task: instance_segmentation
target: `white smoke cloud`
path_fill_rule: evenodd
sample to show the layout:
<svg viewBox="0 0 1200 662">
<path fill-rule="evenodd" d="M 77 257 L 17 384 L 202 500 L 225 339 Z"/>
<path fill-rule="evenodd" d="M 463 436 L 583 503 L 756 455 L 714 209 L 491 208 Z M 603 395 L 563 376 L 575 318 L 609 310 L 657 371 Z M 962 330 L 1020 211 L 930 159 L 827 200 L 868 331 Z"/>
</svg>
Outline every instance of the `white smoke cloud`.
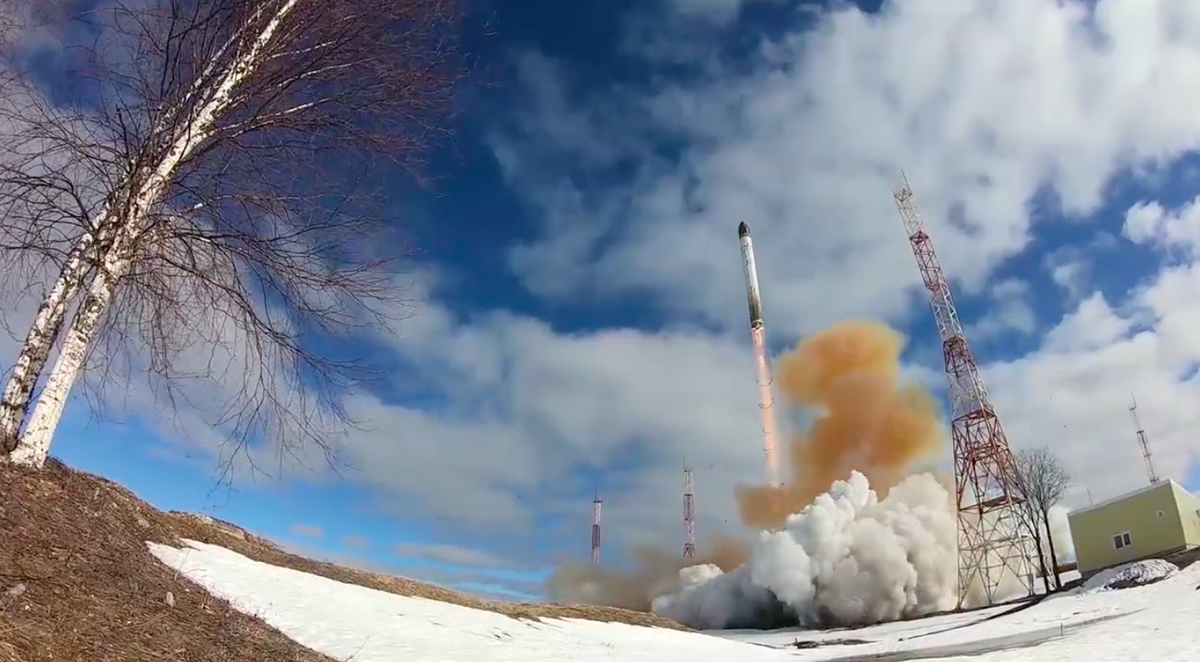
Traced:
<svg viewBox="0 0 1200 662">
<path fill-rule="evenodd" d="M 1049 534 L 1055 549 L 1054 550 L 1057 564 L 1062 564 L 1072 562 L 1076 560 L 1075 550 L 1068 517 L 1069 509 L 1060 505 L 1055 505 L 1048 510 L 1049 528 Z"/>
<path fill-rule="evenodd" d="M 839 481 L 802 511 L 790 517 L 782 531 L 760 534 L 745 565 L 725 574 L 714 566 L 698 566 L 680 571 L 681 589 L 653 601 L 652 611 L 697 628 L 768 627 L 790 620 L 806 626 L 866 624 L 901 619 L 953 608 L 957 602 L 956 553 L 956 520 L 948 491 L 930 474 L 912 475 L 893 488 L 885 499 L 880 501 L 863 474 L 854 471 L 847 480 Z"/>
</svg>

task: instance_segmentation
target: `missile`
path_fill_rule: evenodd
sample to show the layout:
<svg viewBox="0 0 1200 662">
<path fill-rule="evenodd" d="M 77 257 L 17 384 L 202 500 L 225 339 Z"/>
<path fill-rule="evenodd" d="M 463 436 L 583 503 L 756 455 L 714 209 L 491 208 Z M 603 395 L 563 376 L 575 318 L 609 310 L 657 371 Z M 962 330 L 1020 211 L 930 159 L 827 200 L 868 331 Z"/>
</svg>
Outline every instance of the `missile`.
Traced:
<svg viewBox="0 0 1200 662">
<path fill-rule="evenodd" d="M 780 487 L 780 474 L 777 451 L 777 434 L 773 408 L 772 384 L 773 380 L 767 347 L 758 278 L 749 226 L 744 222 L 740 222 L 738 229 L 747 293 L 752 343 L 756 366 L 756 374 L 760 400 L 760 421 L 762 429 L 767 484 L 772 487 Z"/>
<path fill-rule="evenodd" d="M 744 222 L 740 222 L 738 229 L 747 293 L 751 329 L 761 328 L 764 324 L 760 292 L 752 241 L 749 226 Z"/>
</svg>

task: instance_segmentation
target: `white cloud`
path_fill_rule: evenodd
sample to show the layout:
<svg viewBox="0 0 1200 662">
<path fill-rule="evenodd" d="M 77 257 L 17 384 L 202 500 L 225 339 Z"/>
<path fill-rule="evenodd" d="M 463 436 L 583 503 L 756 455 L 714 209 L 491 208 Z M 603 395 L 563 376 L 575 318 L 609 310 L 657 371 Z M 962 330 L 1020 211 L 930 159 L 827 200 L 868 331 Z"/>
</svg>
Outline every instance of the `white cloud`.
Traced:
<svg viewBox="0 0 1200 662">
<path fill-rule="evenodd" d="M 1138 486 L 1146 481 L 1128 407 L 1134 394 L 1160 475 L 1180 480 L 1200 447 L 1194 432 L 1200 425 L 1200 411 L 1191 405 L 1200 395 L 1200 379 L 1190 370 L 1200 359 L 1200 343 L 1192 330 L 1200 319 L 1200 263 L 1165 270 L 1153 282 L 1136 294 L 1123 311 L 1114 309 L 1099 294 L 1085 300 L 1054 329 L 1041 350 L 1012 362 L 987 366 L 986 376 L 1014 446 L 1048 446 L 1063 458 L 1082 488 L 1088 489 L 1097 500 Z M 1077 506 L 1084 493 L 1078 489 L 1074 495 Z"/>
<path fill-rule="evenodd" d="M 643 159 L 633 180 L 622 186 L 595 186 L 596 179 L 576 176 L 567 182 L 544 176 L 541 185 L 583 187 L 593 241 L 581 241 L 581 210 L 546 206 L 546 234 L 540 241 L 517 250 L 520 271 L 536 290 L 572 283 L 570 295 L 647 293 L 669 308 L 722 326 L 741 321 L 733 313 L 741 288 L 732 232 L 738 221 L 749 221 L 758 240 L 769 323 L 789 334 L 811 330 L 836 318 L 865 313 L 904 315 L 909 301 L 901 293 L 918 282 L 890 198 L 890 186 L 904 168 L 926 210 L 945 269 L 976 288 L 998 261 L 1024 248 L 1030 231 L 1026 203 L 1046 186 L 1055 187 L 1067 212 L 1086 215 L 1096 208 L 1108 179 L 1124 167 L 1173 159 L 1200 144 L 1200 117 L 1186 111 L 1200 92 L 1200 41 L 1200 6 L 1184 1 L 1102 0 L 1090 11 L 1082 2 L 898 0 L 871 18 L 848 6 L 829 13 L 818 30 L 791 35 L 764 48 L 747 75 L 745 66 L 713 73 L 692 84 L 668 86 L 625 111 L 632 117 L 649 108 L 661 130 L 686 141 L 680 158 Z M 542 155 L 547 143 L 529 135 L 510 144 L 515 155 L 532 140 Z M 514 163 L 533 172 L 534 164 L 517 157 Z M 576 113 L 594 102 L 589 97 L 575 107 Z"/>
<path fill-rule="evenodd" d="M 371 431 L 346 443 L 350 462 L 364 470 L 358 478 L 403 499 L 415 499 L 421 514 L 466 524 L 494 535 L 531 526 L 537 517 L 570 515 L 586 538 L 592 488 L 602 492 L 615 541 L 621 532 L 661 531 L 674 518 L 684 456 L 697 467 L 699 491 L 708 519 L 732 518 L 732 482 L 762 473 L 752 361 L 748 347 L 695 333 L 655 334 L 626 329 L 564 335 L 533 319 L 497 313 L 460 326 L 434 308 L 413 320 L 397 350 L 421 365 L 420 377 L 432 380 L 447 406 L 426 412 L 365 397 L 354 403 L 354 412 L 370 423 Z M 609 474 L 597 484 L 582 482 L 579 471 L 605 469 Z M 632 452 L 641 458 L 636 466 L 620 467 Z"/>
<path fill-rule="evenodd" d="M 1034 333 L 1037 329 L 1038 320 L 1031 304 L 1032 289 L 1029 283 L 1019 279 L 1011 278 L 993 284 L 990 288 L 991 305 L 987 314 L 968 328 L 967 333 L 977 343 L 1000 339 L 1012 334 L 1027 335 Z"/>
<path fill-rule="evenodd" d="M 1168 211 L 1160 203 L 1152 201 L 1138 203 L 1127 211 L 1123 227 L 1123 234 L 1131 241 L 1141 244 L 1152 245 L 1170 251 L 1182 249 L 1188 257 L 1200 256 L 1197 252 L 1200 248 L 1200 199 L 1196 199 L 1176 210 Z"/>
<path fill-rule="evenodd" d="M 402 557 L 419 559 L 457 566 L 478 567 L 501 567 L 512 563 L 483 551 L 460 546 L 447 544 L 402 543 L 394 546 L 392 550 Z"/>
<path fill-rule="evenodd" d="M 1051 251 L 1043 257 L 1042 264 L 1053 282 L 1061 288 L 1066 296 L 1068 303 L 1073 304 L 1091 293 L 1092 276 L 1098 263 L 1105 258 L 1112 258 L 1111 252 L 1120 247 L 1120 242 L 1112 233 L 1101 230 L 1087 243 L 1063 245 Z"/>
</svg>

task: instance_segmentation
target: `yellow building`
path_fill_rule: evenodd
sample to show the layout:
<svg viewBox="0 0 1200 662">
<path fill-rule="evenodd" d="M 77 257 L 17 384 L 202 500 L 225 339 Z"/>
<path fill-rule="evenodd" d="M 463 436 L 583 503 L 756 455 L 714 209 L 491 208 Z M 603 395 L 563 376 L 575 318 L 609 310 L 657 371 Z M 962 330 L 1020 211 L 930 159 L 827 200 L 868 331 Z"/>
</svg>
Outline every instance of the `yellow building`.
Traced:
<svg viewBox="0 0 1200 662">
<path fill-rule="evenodd" d="M 1103 569 L 1134 561 L 1152 558 L 1165 558 L 1200 547 L 1200 499 L 1172 480 L 1164 480 L 1135 491 L 1069 513 L 1069 525 L 1073 538 L 1079 570 L 1084 579 Z"/>
</svg>

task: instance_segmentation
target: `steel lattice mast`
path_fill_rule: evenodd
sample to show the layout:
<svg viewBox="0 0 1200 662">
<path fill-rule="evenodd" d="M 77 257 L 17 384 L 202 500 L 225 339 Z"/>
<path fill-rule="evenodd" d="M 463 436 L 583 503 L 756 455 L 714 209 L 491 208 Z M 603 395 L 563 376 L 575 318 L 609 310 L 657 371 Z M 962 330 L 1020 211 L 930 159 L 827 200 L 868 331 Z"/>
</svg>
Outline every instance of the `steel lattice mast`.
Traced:
<svg viewBox="0 0 1200 662">
<path fill-rule="evenodd" d="M 1152 457 L 1145 431 L 1141 425 L 1137 412 L 1137 403 L 1131 394 L 1132 403 L 1129 410 L 1133 419 L 1136 432 L 1136 436 L 1143 458 L 1148 479 L 1151 484 L 1157 484 L 1161 480 L 1158 475 L 1153 464 Z"/>
<path fill-rule="evenodd" d="M 684 477 L 683 511 L 684 521 L 684 529 L 685 539 L 683 547 L 683 556 L 686 560 L 695 558 L 696 547 L 695 539 L 694 504 L 694 495 L 693 472 L 691 468 L 684 468 Z"/>
<path fill-rule="evenodd" d="M 948 387 L 958 519 L 958 601 L 960 608 L 974 589 L 984 604 L 993 604 L 1005 575 L 1026 584 L 1032 590 L 1030 566 L 1032 535 L 1021 513 L 1025 499 L 1016 476 L 1015 462 L 1002 426 L 993 406 L 964 333 L 946 278 L 941 268 L 907 179 L 894 190 L 894 197 L 929 297 L 942 346 Z"/>
<path fill-rule="evenodd" d="M 591 536 L 591 564 L 596 567 L 599 563 L 600 556 L 602 499 L 597 494 L 594 498 L 593 503 L 593 520 Z"/>
</svg>

